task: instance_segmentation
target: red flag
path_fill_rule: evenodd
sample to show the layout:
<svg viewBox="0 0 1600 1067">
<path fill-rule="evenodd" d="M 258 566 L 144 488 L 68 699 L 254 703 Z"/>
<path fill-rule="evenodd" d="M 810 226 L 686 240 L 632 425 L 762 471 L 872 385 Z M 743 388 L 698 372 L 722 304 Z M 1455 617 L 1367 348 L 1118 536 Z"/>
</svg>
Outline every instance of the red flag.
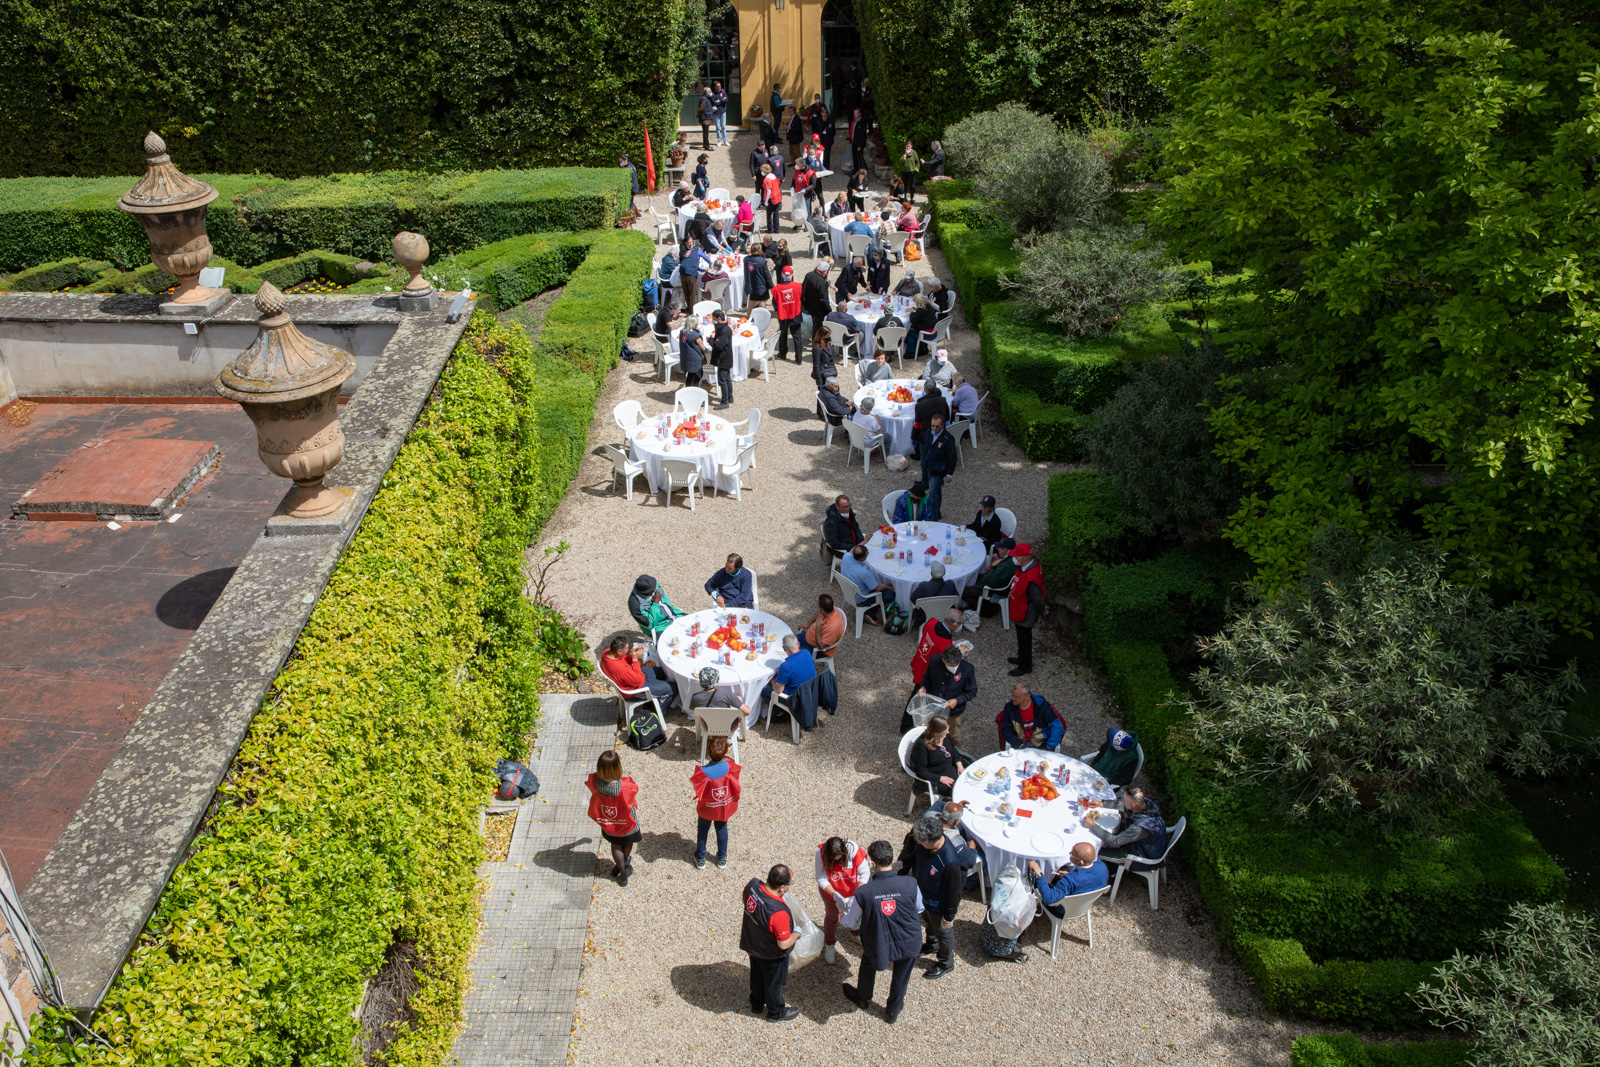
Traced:
<svg viewBox="0 0 1600 1067">
<path fill-rule="evenodd" d="M 656 172 L 654 163 L 650 137 L 647 123 L 644 129 L 644 142 L 646 157 L 646 168 L 648 184 L 648 193 L 653 194 L 656 187 Z"/>
</svg>

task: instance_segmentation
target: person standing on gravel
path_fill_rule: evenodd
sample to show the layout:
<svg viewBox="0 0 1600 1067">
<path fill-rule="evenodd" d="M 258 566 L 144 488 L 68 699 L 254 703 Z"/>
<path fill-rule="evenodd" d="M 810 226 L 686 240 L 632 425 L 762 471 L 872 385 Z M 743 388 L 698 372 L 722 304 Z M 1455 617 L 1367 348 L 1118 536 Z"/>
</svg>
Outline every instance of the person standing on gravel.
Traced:
<svg viewBox="0 0 1600 1067">
<path fill-rule="evenodd" d="M 610 847 L 615 866 L 612 876 L 616 878 L 620 886 L 626 887 L 631 875 L 631 852 L 641 838 L 637 816 L 637 785 L 633 779 L 623 775 L 620 756 L 613 749 L 600 754 L 596 770 L 589 775 L 586 784 L 592 796 L 587 815 L 600 826 L 603 837 Z"/>
<path fill-rule="evenodd" d="M 748 954 L 750 961 L 750 1000 L 752 1012 L 765 1014 L 770 1021 L 789 1021 L 799 1016 L 799 1009 L 785 1004 L 782 991 L 788 978 L 790 952 L 799 936 L 793 927 L 792 915 L 783 897 L 783 891 L 791 883 L 791 871 L 786 865 L 776 864 L 770 870 L 765 883 L 753 877 L 744 888 L 740 949 Z"/>
<path fill-rule="evenodd" d="M 703 870 L 706 866 L 709 831 L 715 826 L 717 844 L 716 866 L 726 870 L 728 846 L 727 822 L 736 811 L 741 793 L 740 780 L 741 766 L 727 758 L 728 740 L 725 736 L 712 736 L 707 743 L 708 762 L 703 766 L 696 767 L 691 776 L 691 784 L 696 796 L 698 820 L 696 854 L 696 867 Z"/>
<path fill-rule="evenodd" d="M 926 926 L 927 935 L 921 946 L 922 955 L 937 950 L 936 963 L 924 973 L 924 979 L 938 979 L 953 970 L 954 924 L 965 882 L 965 873 L 959 862 L 957 850 L 946 838 L 941 821 L 938 817 L 923 815 L 912 827 L 916 844 L 910 873 L 915 879 L 923 901 L 922 917 Z"/>
<path fill-rule="evenodd" d="M 824 935 L 824 959 L 831 964 L 837 960 L 835 948 L 837 928 L 843 906 L 839 901 L 847 901 L 859 887 L 870 879 L 872 870 L 867 853 L 853 841 L 839 837 L 831 837 L 817 848 L 814 876 L 825 906 Z"/>
<path fill-rule="evenodd" d="M 863 1009 L 871 1003 L 878 969 L 892 968 L 891 984 L 885 1011 L 886 1021 L 894 1023 L 903 1008 L 909 977 L 918 953 L 923 902 L 916 879 L 896 873 L 894 850 L 888 841 L 881 840 L 871 843 L 866 851 L 874 870 L 871 880 L 858 888 L 848 900 L 841 894 L 836 897 L 837 905 L 844 908 L 843 922 L 848 929 L 859 930 L 863 952 L 856 985 L 843 984 L 843 992 L 847 999 Z"/>
</svg>

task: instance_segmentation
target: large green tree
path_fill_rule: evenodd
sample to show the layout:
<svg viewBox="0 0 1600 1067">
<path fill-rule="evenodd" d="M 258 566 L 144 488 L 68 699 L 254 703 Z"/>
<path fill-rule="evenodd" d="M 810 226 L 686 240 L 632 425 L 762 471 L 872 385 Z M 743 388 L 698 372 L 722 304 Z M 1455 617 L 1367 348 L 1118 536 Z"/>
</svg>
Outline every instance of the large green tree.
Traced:
<svg viewBox="0 0 1600 1067">
<path fill-rule="evenodd" d="M 1592 383 L 1600 356 L 1594 285 L 1600 254 L 1600 209 L 1595 160 L 1600 151 L 1600 8 L 1585 0 L 1539 0 L 1515 5 L 1467 0 L 1190 0 L 1177 33 L 1154 60 L 1159 80 L 1177 105 L 1165 146 L 1166 186 L 1153 220 L 1183 255 L 1253 270 L 1268 324 L 1229 381 L 1214 418 L 1221 453 L 1245 474 L 1247 493 L 1229 535 L 1255 558 L 1267 583 L 1283 585 L 1299 570 L 1316 529 L 1331 520 L 1357 532 L 1410 524 L 1464 561 L 1473 556 L 1502 587 L 1536 600 L 1569 627 L 1588 631 L 1600 602 L 1600 433 L 1594 423 Z"/>
</svg>

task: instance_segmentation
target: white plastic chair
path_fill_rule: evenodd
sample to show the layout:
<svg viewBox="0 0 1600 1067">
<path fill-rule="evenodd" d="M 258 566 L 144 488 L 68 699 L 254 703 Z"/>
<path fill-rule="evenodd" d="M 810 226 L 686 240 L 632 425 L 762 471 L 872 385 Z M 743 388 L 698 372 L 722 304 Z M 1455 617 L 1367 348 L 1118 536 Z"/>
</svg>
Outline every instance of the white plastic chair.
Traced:
<svg viewBox="0 0 1600 1067">
<path fill-rule="evenodd" d="M 709 414 L 709 394 L 705 389 L 694 386 L 687 386 L 675 391 L 673 413 L 682 412 L 686 414 L 705 416 Z"/>
<path fill-rule="evenodd" d="M 858 256 L 865 259 L 871 250 L 872 239 L 869 235 L 857 234 L 846 234 L 847 257 L 851 260 Z"/>
<path fill-rule="evenodd" d="M 942 619 L 945 612 L 961 601 L 961 596 L 951 596 L 925 597 L 915 601 L 912 606 L 914 610 L 919 608 L 923 611 L 925 619 Z"/>
<path fill-rule="evenodd" d="M 652 206 L 649 209 L 652 215 L 658 220 L 655 228 L 656 234 L 655 240 L 658 245 L 664 236 L 672 243 L 676 242 L 677 234 L 674 216 L 661 213 Z"/>
<path fill-rule="evenodd" d="M 636 400 L 625 400 L 615 406 L 613 414 L 617 426 L 622 430 L 624 443 L 630 441 L 640 422 L 644 420 L 642 405 Z"/>
<path fill-rule="evenodd" d="M 752 310 L 749 316 L 751 325 L 755 328 L 759 336 L 764 339 L 771 322 L 772 314 L 771 310 L 765 307 L 759 307 Z"/>
<path fill-rule="evenodd" d="M 859 347 L 860 338 L 858 334 L 841 323 L 825 320 L 823 324 L 828 332 L 832 344 L 840 353 L 842 359 L 860 358 Z"/>
<path fill-rule="evenodd" d="M 749 411 L 746 420 L 730 424 L 736 434 L 736 448 L 742 449 L 754 443 L 762 418 L 760 409 L 752 407 Z M 741 431 L 741 427 L 749 428 Z"/>
<path fill-rule="evenodd" d="M 831 240 L 825 230 L 821 235 L 808 226 L 801 233 L 809 242 L 807 257 L 815 259 L 828 255 L 831 247 Z"/>
<path fill-rule="evenodd" d="M 717 200 L 726 202 L 732 200 L 732 196 L 727 188 L 721 187 L 714 187 L 707 190 L 705 198 L 707 201 L 712 200 Z"/>
<path fill-rule="evenodd" d="M 956 445 L 959 464 L 964 467 L 964 454 L 960 446 L 961 437 L 970 433 L 973 424 L 967 420 L 957 419 L 950 422 L 946 427 Z"/>
<path fill-rule="evenodd" d="M 1186 828 L 1186 816 L 1180 818 L 1176 824 L 1167 827 L 1167 844 L 1160 859 L 1153 860 L 1131 854 L 1125 857 L 1102 857 L 1107 864 L 1116 866 L 1117 872 L 1111 890 L 1110 903 L 1114 904 L 1124 873 L 1129 871 L 1144 878 L 1147 882 L 1151 910 L 1158 910 L 1159 882 L 1164 880 L 1168 858 Z"/>
<path fill-rule="evenodd" d="M 950 304 L 947 310 L 939 314 L 939 320 L 943 321 L 952 317 L 956 308 L 959 296 L 958 291 L 946 285 L 945 290 L 950 296 Z"/>
<path fill-rule="evenodd" d="M 613 467 L 613 488 L 618 477 L 624 480 L 627 500 L 631 501 L 633 496 L 633 480 L 637 477 L 647 475 L 646 465 L 641 461 L 630 460 L 627 455 L 615 446 L 607 444 L 602 446 Z"/>
<path fill-rule="evenodd" d="M 979 599 L 979 608 L 984 601 L 998 603 L 1002 620 L 1003 629 L 1010 630 L 1011 622 L 1009 614 L 1009 601 L 1010 591 L 1015 581 L 1014 576 L 1012 580 L 1004 589 L 985 587 L 981 589 Z"/>
<path fill-rule="evenodd" d="M 764 347 L 751 350 L 748 354 L 748 362 L 751 368 L 760 367 L 764 381 L 770 381 L 770 364 L 773 357 L 771 352 Z"/>
<path fill-rule="evenodd" d="M 971 419 L 973 425 L 971 436 L 974 448 L 978 446 L 978 440 L 981 428 L 981 414 L 984 402 L 988 399 L 990 393 L 986 392 L 979 400 L 973 412 Z"/>
<path fill-rule="evenodd" d="M 744 474 L 754 467 L 755 444 L 752 444 L 739 453 L 733 463 L 719 463 L 717 467 L 719 479 L 713 482 L 713 498 L 717 493 L 720 477 L 726 476 L 734 479 L 735 488 L 733 494 L 737 500 L 742 501 L 742 479 Z"/>
<path fill-rule="evenodd" d="M 997 507 L 994 512 L 999 519 L 1001 526 L 1002 534 L 1007 537 L 1014 537 L 1017 526 L 1017 521 L 1013 512 L 1003 507 Z"/>
<path fill-rule="evenodd" d="M 652 334 L 652 338 L 656 348 L 656 362 L 661 367 L 663 383 L 669 382 L 672 369 L 679 366 L 681 361 L 676 350 L 676 335 L 674 334 L 671 342 L 663 342 L 659 335 Z"/>
<path fill-rule="evenodd" d="M 905 246 L 910 237 L 909 233 L 902 231 L 893 231 L 887 237 L 885 243 L 886 250 L 894 259 L 898 263 L 903 261 Z"/>
<path fill-rule="evenodd" d="M 814 667 L 819 674 L 825 671 L 832 671 L 835 657 L 831 654 L 837 649 L 842 640 L 836 641 L 832 644 L 819 648 L 812 649 Z"/>
<path fill-rule="evenodd" d="M 847 452 L 846 466 L 848 467 L 854 451 L 859 450 L 863 453 L 863 473 L 870 473 L 871 455 L 876 451 L 881 451 L 887 461 L 887 434 L 879 434 L 879 440 L 869 447 L 867 443 L 869 435 L 868 429 L 851 419 L 843 423 L 849 438 L 849 448 Z"/>
<path fill-rule="evenodd" d="M 770 727 L 777 711 L 783 711 L 789 716 L 793 741 L 798 745 L 801 738 L 801 727 L 794 706 L 794 693 L 798 686 L 789 686 L 782 694 L 774 690 L 770 696 L 764 713 L 766 721 L 764 734 L 770 735 Z"/>
<path fill-rule="evenodd" d="M 714 736 L 726 736 L 729 742 L 731 758 L 738 763 L 738 745 L 740 737 L 745 735 L 744 717 L 737 707 L 731 708 L 700 707 L 692 710 L 693 722 L 701 743 L 701 762 L 706 761 L 708 740 Z"/>
<path fill-rule="evenodd" d="M 895 507 L 899 499 L 906 491 L 902 490 L 894 490 L 884 496 L 882 502 L 882 512 L 885 525 L 893 525 L 893 515 Z"/>
<path fill-rule="evenodd" d="M 1052 932 L 1050 951 L 1051 958 L 1056 959 L 1062 928 L 1065 922 L 1082 917 L 1086 921 L 1089 949 L 1093 948 L 1092 918 L 1091 905 L 1100 897 L 1109 891 L 1106 886 L 1095 890 L 1065 897 L 1055 905 L 1064 909 L 1063 917 L 1058 918 L 1044 906 L 1041 899 L 1036 914 L 1041 914 L 1050 920 Z"/>
<path fill-rule="evenodd" d="M 661 465 L 663 473 L 661 492 L 665 494 L 664 505 L 670 506 L 672 493 L 679 489 L 687 489 L 690 508 L 694 512 L 701 479 L 700 465 L 694 461 L 678 460 L 663 460 Z"/>
<path fill-rule="evenodd" d="M 613 679 L 603 671 L 599 671 L 617 695 L 619 714 L 619 724 L 626 728 L 632 710 L 647 704 L 651 706 L 664 734 L 667 730 L 664 714 L 656 697 L 647 687 L 631 690 L 625 690 Z"/>
<path fill-rule="evenodd" d="M 725 311 L 729 311 L 727 297 L 731 283 L 731 279 L 720 278 L 707 283 L 706 290 L 709 301 L 702 301 L 702 303 L 711 302 Z"/>
<path fill-rule="evenodd" d="M 710 316 L 715 311 L 720 309 L 721 305 L 717 300 L 711 299 L 704 299 L 693 305 L 691 312 L 694 316 L 702 318 Z"/>
<path fill-rule="evenodd" d="M 918 778 L 909 766 L 909 754 L 912 744 L 919 742 L 925 731 L 925 726 L 917 726 L 901 737 L 898 748 L 901 766 L 911 780 L 911 788 L 907 811 L 908 815 L 915 810 L 920 786 L 927 791 L 928 797 L 927 806 L 931 806 L 938 797 L 933 784 L 926 780 Z"/>
<path fill-rule="evenodd" d="M 876 607 L 881 611 L 884 605 L 881 591 L 876 591 L 863 603 L 858 603 L 861 593 L 855 583 L 838 571 L 836 575 L 846 602 L 855 608 L 855 636 L 859 639 L 862 634 L 863 622 L 866 612 Z"/>
<path fill-rule="evenodd" d="M 898 369 L 903 369 L 903 353 L 904 343 L 907 332 L 907 327 L 885 327 L 875 332 L 874 339 L 877 351 L 892 352 Z"/>
<path fill-rule="evenodd" d="M 1141 743 L 1136 743 L 1137 761 L 1135 770 L 1129 782 L 1136 780 L 1145 763 L 1145 754 Z M 1079 757 L 1080 761 L 1093 766 L 1092 760 L 1097 757 L 1099 753 L 1098 748 Z M 1113 785 L 1113 790 L 1119 796 L 1125 787 Z"/>
<path fill-rule="evenodd" d="M 832 439 L 836 426 L 828 414 L 822 400 L 822 390 L 818 390 L 816 397 L 817 410 L 825 425 L 825 447 L 831 447 Z"/>
</svg>

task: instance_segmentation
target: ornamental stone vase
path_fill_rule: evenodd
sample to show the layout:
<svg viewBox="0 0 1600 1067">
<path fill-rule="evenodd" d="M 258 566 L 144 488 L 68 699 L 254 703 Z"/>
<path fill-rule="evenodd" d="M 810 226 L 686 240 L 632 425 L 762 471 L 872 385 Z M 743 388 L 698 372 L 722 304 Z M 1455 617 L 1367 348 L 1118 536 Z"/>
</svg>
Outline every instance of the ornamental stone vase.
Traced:
<svg viewBox="0 0 1600 1067">
<path fill-rule="evenodd" d="M 134 215 L 146 231 L 155 264 L 178 281 L 171 303 L 182 305 L 204 303 L 214 295 L 214 290 L 198 285 L 198 277 L 213 255 L 206 229 L 206 206 L 219 195 L 215 188 L 186 176 L 172 164 L 162 137 L 150 131 L 142 144 L 147 156 L 147 171 L 143 178 L 117 201 L 118 208 Z"/>
<path fill-rule="evenodd" d="M 219 394 L 240 404 L 257 428 L 259 458 L 274 475 L 294 480 L 296 487 L 285 505 L 285 513 L 294 518 L 312 518 L 330 514 L 345 505 L 347 497 L 323 484 L 324 476 L 342 459 L 344 442 L 337 404 L 340 387 L 356 370 L 355 356 L 339 348 L 307 337 L 289 319 L 282 292 L 267 282 L 255 297 L 260 329 L 257 339 L 220 373 L 215 384 Z"/>
</svg>

